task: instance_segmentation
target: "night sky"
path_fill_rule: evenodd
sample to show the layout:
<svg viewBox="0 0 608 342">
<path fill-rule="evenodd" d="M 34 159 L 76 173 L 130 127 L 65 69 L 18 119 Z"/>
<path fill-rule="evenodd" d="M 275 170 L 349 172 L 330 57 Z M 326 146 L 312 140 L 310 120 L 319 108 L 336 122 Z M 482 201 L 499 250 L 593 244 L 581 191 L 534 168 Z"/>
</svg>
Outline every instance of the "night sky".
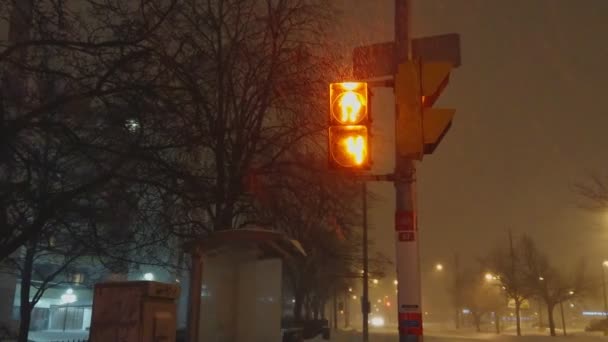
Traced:
<svg viewBox="0 0 608 342">
<path fill-rule="evenodd" d="M 591 174 L 608 175 L 608 163 L 605 150 L 608 146 L 608 98 L 606 82 L 608 78 L 608 0 L 412 0 L 411 29 L 413 37 L 456 32 L 461 35 L 462 66 L 453 72 L 449 85 L 436 105 L 456 108 L 456 116 L 451 130 L 433 155 L 427 156 L 418 170 L 419 227 L 421 234 L 422 271 L 425 275 L 424 288 L 437 287 L 431 266 L 437 262 L 444 262 L 448 271 L 452 253 L 458 252 L 467 264 L 474 265 L 474 257 L 483 255 L 493 246 L 505 242 L 507 229 L 531 234 L 558 265 L 569 265 L 585 256 L 592 274 L 600 273 L 600 261 L 608 257 L 608 213 L 589 212 L 578 207 L 582 201 L 573 188 L 574 183 L 586 181 Z M 335 28 L 345 34 L 345 44 L 352 46 L 393 40 L 393 0 L 332 0 L 347 18 Z M 374 101 L 374 156 L 376 173 L 392 172 L 393 167 L 393 131 L 392 90 L 378 90 Z M 393 258 L 394 191 L 392 184 L 375 184 L 370 187 L 379 197 L 370 213 L 375 247 Z M 1 37 L 5 36 L 5 28 L 0 27 Z"/>
<path fill-rule="evenodd" d="M 501 1 L 495 0 L 413 0 L 410 29 L 413 37 L 456 32 L 461 35 L 462 66 L 453 72 L 448 86 L 436 106 L 453 107 L 457 110 L 452 128 L 434 154 L 426 157 L 418 170 L 419 222 L 424 290 L 437 288 L 437 275 L 432 272 L 433 263 L 444 262 L 448 271 L 453 252 L 458 252 L 465 263 L 476 266 L 474 259 L 505 240 L 508 228 L 517 234 L 527 231 L 558 265 L 571 265 L 582 257 L 586 258 L 590 273 L 597 275 L 601 270 L 601 260 L 608 257 L 608 213 L 589 212 L 580 208 L 581 199 L 572 186 L 589 179 L 591 174 L 608 175 L 608 165 L 605 150 L 608 145 L 608 98 L 606 91 L 608 52 L 608 1 L 532 0 Z M 393 0 L 339 0 L 348 19 L 343 31 L 357 32 L 360 45 L 393 40 Z M 379 91 L 374 103 L 375 173 L 386 173 L 392 170 L 393 122 L 392 91 Z M 393 251 L 394 190 L 390 183 L 371 186 L 380 197 L 371 213 L 377 250 Z M 363 19 L 356 25 L 354 19 Z"/>
</svg>

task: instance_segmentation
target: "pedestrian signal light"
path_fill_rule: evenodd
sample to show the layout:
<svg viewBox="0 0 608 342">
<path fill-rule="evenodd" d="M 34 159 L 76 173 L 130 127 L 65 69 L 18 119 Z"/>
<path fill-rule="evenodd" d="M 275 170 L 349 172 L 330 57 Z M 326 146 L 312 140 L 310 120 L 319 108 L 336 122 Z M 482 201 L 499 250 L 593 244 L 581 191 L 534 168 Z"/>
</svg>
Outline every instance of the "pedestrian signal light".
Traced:
<svg viewBox="0 0 608 342">
<path fill-rule="evenodd" d="M 367 84 L 363 82 L 343 82 L 330 84 L 330 112 L 328 137 L 329 143 L 329 158 L 330 166 L 334 168 L 353 169 L 370 169 L 369 143 L 370 133 L 370 122 L 368 110 L 368 93 Z"/>
<path fill-rule="evenodd" d="M 330 101 L 331 119 L 340 124 L 357 124 L 367 119 L 367 112 L 368 108 L 367 103 L 367 84 L 363 82 L 343 82 L 341 83 L 332 83 L 330 87 Z"/>
</svg>

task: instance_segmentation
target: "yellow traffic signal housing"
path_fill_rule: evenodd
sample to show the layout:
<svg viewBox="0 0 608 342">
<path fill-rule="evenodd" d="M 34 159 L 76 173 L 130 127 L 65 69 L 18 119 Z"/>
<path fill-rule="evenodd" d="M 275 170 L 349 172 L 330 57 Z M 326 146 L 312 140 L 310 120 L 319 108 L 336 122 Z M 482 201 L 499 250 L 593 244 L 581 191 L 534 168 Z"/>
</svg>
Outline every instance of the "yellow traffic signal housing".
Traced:
<svg viewBox="0 0 608 342">
<path fill-rule="evenodd" d="M 330 83 L 329 122 L 328 138 L 329 146 L 329 163 L 331 168 L 350 169 L 369 169 L 371 165 L 370 160 L 370 146 L 369 142 L 370 134 L 370 124 L 367 83 L 361 82 Z"/>
<path fill-rule="evenodd" d="M 422 160 L 424 154 L 429 154 L 433 152 L 445 134 L 449 130 L 455 111 L 454 109 L 447 109 L 431 108 L 447 84 L 452 66 L 449 62 L 431 62 L 425 63 L 418 61 L 409 61 L 399 65 L 395 79 L 395 95 L 398 112 L 396 129 L 397 151 L 399 156 Z"/>
</svg>

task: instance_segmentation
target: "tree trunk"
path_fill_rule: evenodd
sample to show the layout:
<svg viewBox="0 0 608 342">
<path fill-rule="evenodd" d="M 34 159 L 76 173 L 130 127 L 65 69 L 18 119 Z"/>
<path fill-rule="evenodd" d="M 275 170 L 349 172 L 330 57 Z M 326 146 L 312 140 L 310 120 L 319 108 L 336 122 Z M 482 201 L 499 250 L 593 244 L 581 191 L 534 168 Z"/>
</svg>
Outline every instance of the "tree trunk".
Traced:
<svg viewBox="0 0 608 342">
<path fill-rule="evenodd" d="M 560 307 L 560 311 L 562 323 L 563 333 L 564 336 L 567 336 L 566 325 L 564 312 L 563 307 L 563 302 L 561 302 L 559 303 Z"/>
<path fill-rule="evenodd" d="M 500 334 L 500 316 L 498 312 L 495 312 L 494 316 L 495 320 L 495 324 L 496 334 Z"/>
<path fill-rule="evenodd" d="M 337 330 L 338 326 L 338 312 L 337 295 L 335 290 L 334 289 L 333 302 L 333 328 Z"/>
<path fill-rule="evenodd" d="M 297 321 L 301 320 L 302 316 L 303 300 L 303 295 L 300 295 L 302 294 L 296 292 L 295 296 L 295 300 L 293 312 L 294 319 Z"/>
<path fill-rule="evenodd" d="M 521 336 L 521 300 L 519 299 L 515 299 L 515 304 L 516 324 L 516 328 L 517 336 Z"/>
<path fill-rule="evenodd" d="M 481 332 L 481 315 L 479 314 L 474 313 L 473 316 L 474 322 L 476 327 L 476 331 L 479 332 Z"/>
<path fill-rule="evenodd" d="M 455 312 L 455 317 L 454 315 L 455 321 L 455 328 L 458 329 L 460 328 L 460 313 L 459 309 L 456 309 Z"/>
<path fill-rule="evenodd" d="M 18 342 L 28 342 L 29 329 L 32 309 L 29 298 L 30 298 L 30 289 L 32 277 L 32 273 L 35 253 L 36 253 L 36 241 L 30 241 L 27 245 L 26 250 L 26 254 L 22 271 L 21 276 L 20 306 L 20 314 L 19 333 Z"/>
<path fill-rule="evenodd" d="M 539 299 L 538 308 L 539 325 L 539 330 L 542 331 L 543 329 L 543 310 L 542 303 Z"/>
<path fill-rule="evenodd" d="M 547 303 L 548 325 L 549 324 L 550 331 L 550 335 L 552 336 L 556 336 L 555 328 L 555 324 L 553 314 L 555 304 L 554 303 L 550 303 L 552 304 Z"/>
<path fill-rule="evenodd" d="M 305 311 L 304 316 L 307 320 L 311 319 L 312 315 L 312 308 L 310 296 L 307 296 L 305 300 Z"/>
</svg>

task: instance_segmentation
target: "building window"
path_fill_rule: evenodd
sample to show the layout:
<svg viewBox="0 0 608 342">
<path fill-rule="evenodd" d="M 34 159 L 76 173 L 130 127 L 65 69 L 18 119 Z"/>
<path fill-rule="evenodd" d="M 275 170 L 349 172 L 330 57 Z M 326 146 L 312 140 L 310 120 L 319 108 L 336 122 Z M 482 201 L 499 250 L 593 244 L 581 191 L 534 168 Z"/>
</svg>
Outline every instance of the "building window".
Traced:
<svg viewBox="0 0 608 342">
<path fill-rule="evenodd" d="M 82 284 L 84 280 L 84 275 L 81 273 L 75 273 L 71 275 L 71 279 L 70 279 L 72 283 L 78 284 Z"/>
</svg>

